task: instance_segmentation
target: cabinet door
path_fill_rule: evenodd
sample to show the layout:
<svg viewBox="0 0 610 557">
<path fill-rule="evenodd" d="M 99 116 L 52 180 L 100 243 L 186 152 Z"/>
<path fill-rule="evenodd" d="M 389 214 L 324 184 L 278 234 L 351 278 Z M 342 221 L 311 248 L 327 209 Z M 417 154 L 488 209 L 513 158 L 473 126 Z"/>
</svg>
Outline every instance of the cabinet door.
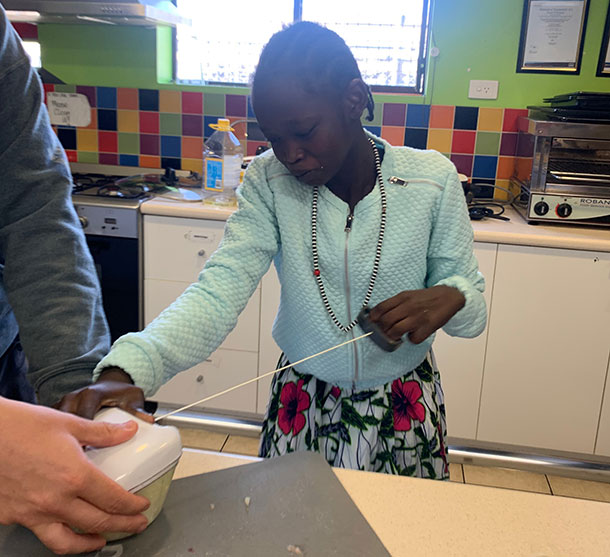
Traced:
<svg viewBox="0 0 610 557">
<path fill-rule="evenodd" d="M 476 433 L 487 338 L 487 328 L 481 335 L 473 339 L 467 339 L 449 336 L 441 330 L 437 334 L 433 347 L 434 352 L 441 375 L 447 414 L 448 434 L 452 437 L 475 439 Z M 486 284 L 484 295 L 489 315 L 494 278 L 497 248 L 498 244 L 475 243 L 474 250 L 481 272 L 485 278 Z"/>
<path fill-rule="evenodd" d="M 601 413 L 595 449 L 595 454 L 610 457 L 610 380 L 610 357 L 608 367 L 606 374 L 606 378 L 605 391 Z"/>
<path fill-rule="evenodd" d="M 477 438 L 486 441 L 593 454 L 609 353 L 610 309 L 610 253 L 587 252 L 558 249 L 500 245 L 498 250 Z"/>
<path fill-rule="evenodd" d="M 236 326 L 223 342 L 220 348 L 258 352 L 259 347 L 259 323 L 260 301 L 260 290 L 256 289 L 239 318 Z M 145 323 L 148 324 L 176 299 L 183 293 L 190 283 L 154 280 L 144 280 L 144 313 Z"/>
<path fill-rule="evenodd" d="M 260 331 L 259 354 L 259 374 L 263 374 L 276 368 L 281 351 L 272 338 L 272 328 L 277 312 L 280 300 L 280 283 L 274 266 L 272 266 L 263 278 L 261 282 L 261 308 Z M 257 413 L 262 415 L 265 414 L 269 397 L 271 381 L 273 376 L 258 381 L 258 392 Z"/>
<path fill-rule="evenodd" d="M 144 220 L 144 278 L 149 279 L 155 279 L 171 281 L 192 282 L 196 280 L 199 273 L 210 255 L 215 251 L 222 240 L 225 222 L 217 221 L 145 215 Z"/>
<path fill-rule="evenodd" d="M 257 371 L 257 353 L 219 349 L 204 362 L 188 370 L 181 372 L 160 388 L 151 398 L 161 403 L 166 403 L 176 406 L 188 404 L 205 397 L 222 391 L 232 386 L 256 377 Z M 252 383 L 194 408 L 220 410 L 224 412 L 255 413 L 256 409 L 256 383 Z"/>
</svg>

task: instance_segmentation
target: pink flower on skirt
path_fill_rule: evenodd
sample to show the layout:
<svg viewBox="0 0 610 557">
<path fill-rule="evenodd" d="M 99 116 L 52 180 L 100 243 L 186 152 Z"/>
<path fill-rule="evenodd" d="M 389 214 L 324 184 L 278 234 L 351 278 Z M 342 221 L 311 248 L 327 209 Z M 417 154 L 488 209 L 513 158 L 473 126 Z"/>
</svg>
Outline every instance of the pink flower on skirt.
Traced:
<svg viewBox="0 0 610 557">
<path fill-rule="evenodd" d="M 283 433 L 287 436 L 292 429 L 294 435 L 296 435 L 303 429 L 306 423 L 306 419 L 303 412 L 310 407 L 310 395 L 303 388 L 304 380 L 300 379 L 297 384 L 290 382 L 286 383 L 283 387 L 280 396 L 281 407 L 278 412 L 278 424 Z"/>
<path fill-rule="evenodd" d="M 340 387 L 334 386 L 331 389 L 330 394 L 336 399 L 338 399 L 341 393 Z"/>
<path fill-rule="evenodd" d="M 425 407 L 418 401 L 422 396 L 422 389 L 418 382 L 414 380 L 402 382 L 401 379 L 395 379 L 392 384 L 392 397 L 393 407 L 394 429 L 397 431 L 410 431 L 412 419 L 421 422 L 425 419 Z"/>
</svg>

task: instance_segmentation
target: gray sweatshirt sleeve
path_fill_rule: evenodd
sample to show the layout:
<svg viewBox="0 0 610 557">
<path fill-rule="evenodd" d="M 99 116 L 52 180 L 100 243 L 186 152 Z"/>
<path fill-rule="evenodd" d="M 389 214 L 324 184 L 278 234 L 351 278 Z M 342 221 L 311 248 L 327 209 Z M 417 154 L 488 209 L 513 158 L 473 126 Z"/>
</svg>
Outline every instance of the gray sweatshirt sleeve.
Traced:
<svg viewBox="0 0 610 557">
<path fill-rule="evenodd" d="M 71 201 L 71 178 L 64 152 L 50 125 L 43 101 L 41 85 L 0 5 L 0 170 L 0 265 L 4 266 L 0 276 L 0 344 L 5 343 L 7 333 L 16 316 L 22 344 L 29 363 L 29 380 L 37 392 L 39 402 L 48 405 L 55 403 L 67 392 L 90 383 L 94 366 L 109 349 L 109 334 L 102 307 L 100 289 L 95 269 Z"/>
</svg>

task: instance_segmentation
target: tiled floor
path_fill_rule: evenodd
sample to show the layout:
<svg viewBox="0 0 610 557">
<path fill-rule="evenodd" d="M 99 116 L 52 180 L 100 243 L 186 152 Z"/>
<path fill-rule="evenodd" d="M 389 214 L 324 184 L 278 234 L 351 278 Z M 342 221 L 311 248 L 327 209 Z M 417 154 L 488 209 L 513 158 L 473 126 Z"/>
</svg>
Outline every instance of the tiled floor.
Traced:
<svg viewBox="0 0 610 557">
<path fill-rule="evenodd" d="M 455 482 L 526 491 L 607 502 L 610 502 L 610 483 L 589 481 L 503 468 L 450 463 L 450 479 Z M 258 438 L 226 434 L 199 429 L 190 429 L 180 428 L 183 444 L 187 447 L 219 451 L 219 452 L 257 456 L 258 452 Z"/>
</svg>

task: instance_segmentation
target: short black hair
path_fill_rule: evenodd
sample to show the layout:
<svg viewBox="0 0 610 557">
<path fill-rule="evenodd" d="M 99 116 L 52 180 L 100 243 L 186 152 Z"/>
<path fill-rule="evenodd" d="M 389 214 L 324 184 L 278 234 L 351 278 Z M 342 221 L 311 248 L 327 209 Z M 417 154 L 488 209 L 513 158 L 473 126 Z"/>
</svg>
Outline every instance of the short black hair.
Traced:
<svg viewBox="0 0 610 557">
<path fill-rule="evenodd" d="M 279 75 L 297 78 L 307 91 L 317 93 L 324 89 L 332 91 L 342 95 L 350 82 L 356 78 L 362 79 L 358 65 L 351 51 L 343 39 L 333 31 L 314 22 L 301 21 L 290 25 L 273 35 L 262 51 L 252 82 L 253 91 L 264 81 Z M 366 120 L 373 121 L 374 102 L 370 89 L 367 85 L 368 95 L 367 108 L 368 114 Z"/>
</svg>

